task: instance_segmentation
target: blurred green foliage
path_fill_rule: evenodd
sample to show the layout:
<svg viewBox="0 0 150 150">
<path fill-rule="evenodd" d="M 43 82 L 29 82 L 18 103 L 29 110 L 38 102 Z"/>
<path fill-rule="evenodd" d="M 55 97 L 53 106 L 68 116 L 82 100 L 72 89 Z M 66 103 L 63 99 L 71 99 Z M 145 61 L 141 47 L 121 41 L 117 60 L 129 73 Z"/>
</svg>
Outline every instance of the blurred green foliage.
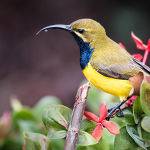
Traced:
<svg viewBox="0 0 150 150">
<path fill-rule="evenodd" d="M 71 116 L 71 109 L 61 104 L 61 102 L 58 98 L 51 96 L 46 96 L 39 100 L 37 104 L 31 108 L 23 105 L 16 99 L 12 99 L 11 105 L 12 105 L 12 113 L 5 113 L 0 119 L 0 150 L 57 150 L 63 150 L 67 129 Z M 102 138 L 98 143 L 91 135 L 91 131 L 95 128 L 95 123 L 87 120 L 83 117 L 80 130 L 78 143 L 77 150 L 96 150 L 100 149 L 105 150 L 143 150 L 150 150 L 150 116 L 143 110 L 145 107 L 140 105 L 142 101 L 139 96 L 135 102 L 134 101 L 133 107 L 124 110 L 124 117 L 115 117 L 111 119 L 120 125 L 120 134 L 116 136 L 112 135 L 105 129 Z M 87 109 L 96 114 L 99 114 L 99 109 L 100 103 L 105 102 L 109 108 L 117 103 L 118 99 L 115 97 L 100 91 L 98 91 L 92 87 L 89 91 L 87 103 Z M 144 88 L 142 92 L 144 96 Z"/>
</svg>

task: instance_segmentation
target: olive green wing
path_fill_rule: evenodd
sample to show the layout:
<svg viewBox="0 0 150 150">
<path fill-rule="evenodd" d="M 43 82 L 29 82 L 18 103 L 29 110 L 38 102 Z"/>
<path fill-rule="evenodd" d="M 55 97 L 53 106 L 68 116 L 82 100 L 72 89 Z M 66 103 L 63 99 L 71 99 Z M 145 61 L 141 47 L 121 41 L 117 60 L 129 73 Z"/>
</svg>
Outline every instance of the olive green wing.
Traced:
<svg viewBox="0 0 150 150">
<path fill-rule="evenodd" d="M 128 79 L 133 76 L 139 73 L 140 72 L 145 72 L 150 73 L 150 68 L 139 61 L 133 58 L 126 50 L 122 48 L 115 42 L 108 38 L 107 40 L 108 40 L 106 44 L 102 46 L 100 43 L 98 48 L 94 50 L 94 51 L 91 58 L 90 63 L 95 70 L 101 74 L 105 75 L 105 76 L 114 78 L 123 79 Z"/>
<path fill-rule="evenodd" d="M 101 74 L 102 74 L 108 77 L 120 79 L 128 79 L 133 76 L 139 73 L 140 72 L 148 72 L 146 73 L 150 74 L 150 69 L 149 67 L 145 65 L 141 62 L 133 58 L 127 63 L 121 63 L 123 62 L 118 63 L 115 63 L 108 65 L 104 63 L 99 63 L 95 61 L 96 62 L 91 62 L 92 67 L 98 72 Z"/>
<path fill-rule="evenodd" d="M 92 67 L 98 72 L 103 75 L 107 76 L 108 77 L 120 79 L 128 79 L 133 76 L 139 72 L 140 72 L 140 69 L 139 68 L 135 69 L 134 67 L 135 67 L 134 63 L 132 64 L 133 63 L 127 64 L 113 64 L 108 66 L 105 64 L 101 64 L 101 63 L 99 64 L 95 63 L 91 63 Z"/>
</svg>

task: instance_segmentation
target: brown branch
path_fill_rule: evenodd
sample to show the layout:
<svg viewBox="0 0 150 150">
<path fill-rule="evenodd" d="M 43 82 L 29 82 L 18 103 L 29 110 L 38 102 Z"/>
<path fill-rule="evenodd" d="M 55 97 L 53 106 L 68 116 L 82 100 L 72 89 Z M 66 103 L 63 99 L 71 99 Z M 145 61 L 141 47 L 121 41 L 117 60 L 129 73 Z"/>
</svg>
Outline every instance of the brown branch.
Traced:
<svg viewBox="0 0 150 150">
<path fill-rule="evenodd" d="M 66 139 L 65 146 L 64 150 L 75 150 L 78 139 L 79 129 L 80 129 L 80 125 L 83 115 L 85 107 L 87 96 L 89 88 L 89 83 L 86 83 L 79 87 L 78 91 L 76 95 L 76 101 L 75 101 L 73 110 L 71 119 L 68 129 Z"/>
</svg>

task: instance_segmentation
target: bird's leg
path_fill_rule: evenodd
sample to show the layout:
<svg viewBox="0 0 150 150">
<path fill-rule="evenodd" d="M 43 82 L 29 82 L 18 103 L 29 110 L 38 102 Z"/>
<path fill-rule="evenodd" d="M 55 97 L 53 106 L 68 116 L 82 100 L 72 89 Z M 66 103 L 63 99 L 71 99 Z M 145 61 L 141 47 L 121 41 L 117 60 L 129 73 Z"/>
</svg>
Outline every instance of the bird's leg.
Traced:
<svg viewBox="0 0 150 150">
<path fill-rule="evenodd" d="M 120 113 L 121 109 L 121 106 L 127 102 L 130 97 L 127 98 L 127 99 L 118 104 L 114 107 L 112 108 L 108 111 L 107 120 L 108 120 L 113 116 L 116 111 L 118 112 L 119 111 Z"/>
<path fill-rule="evenodd" d="M 117 117 L 124 117 L 124 116 L 123 112 L 121 108 L 120 108 L 116 109 L 116 111 L 112 114 L 111 118 L 113 118 L 114 114 L 115 113 Z M 109 113 L 115 108 L 117 107 L 115 105 L 115 107 L 108 109 L 108 113 Z M 119 104 L 120 104 L 120 103 L 119 102 Z"/>
<path fill-rule="evenodd" d="M 116 114 L 117 117 L 124 117 L 124 113 L 123 113 L 122 109 L 119 109 L 117 113 Z"/>
</svg>

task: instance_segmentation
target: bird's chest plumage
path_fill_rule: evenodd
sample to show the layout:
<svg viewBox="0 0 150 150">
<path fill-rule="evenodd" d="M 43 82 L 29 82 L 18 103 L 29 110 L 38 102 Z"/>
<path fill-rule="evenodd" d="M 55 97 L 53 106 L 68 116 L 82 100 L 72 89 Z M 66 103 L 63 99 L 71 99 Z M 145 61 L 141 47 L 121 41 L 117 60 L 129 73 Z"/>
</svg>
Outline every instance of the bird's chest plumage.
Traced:
<svg viewBox="0 0 150 150">
<path fill-rule="evenodd" d="M 84 68 L 85 70 L 85 68 L 88 64 L 92 55 L 92 51 L 94 50 L 90 49 L 90 48 L 88 43 L 84 43 L 84 44 L 80 49 L 80 65 L 83 71 Z"/>
<path fill-rule="evenodd" d="M 88 63 L 88 64 L 82 71 L 85 76 L 89 82 L 93 84 L 95 87 L 108 93 L 113 95 L 121 97 L 120 98 L 120 99 L 125 100 L 130 94 L 132 90 L 132 86 L 129 80 L 124 80 L 118 79 L 107 77 L 101 74 L 94 69 L 90 63 Z"/>
<path fill-rule="evenodd" d="M 86 42 L 85 42 L 80 38 L 78 36 L 74 35 L 75 39 L 77 42 L 79 46 L 80 50 L 80 65 L 82 69 L 83 70 L 87 65 L 90 60 L 91 57 L 93 52 L 93 48 L 91 48 L 90 44 Z"/>
</svg>

